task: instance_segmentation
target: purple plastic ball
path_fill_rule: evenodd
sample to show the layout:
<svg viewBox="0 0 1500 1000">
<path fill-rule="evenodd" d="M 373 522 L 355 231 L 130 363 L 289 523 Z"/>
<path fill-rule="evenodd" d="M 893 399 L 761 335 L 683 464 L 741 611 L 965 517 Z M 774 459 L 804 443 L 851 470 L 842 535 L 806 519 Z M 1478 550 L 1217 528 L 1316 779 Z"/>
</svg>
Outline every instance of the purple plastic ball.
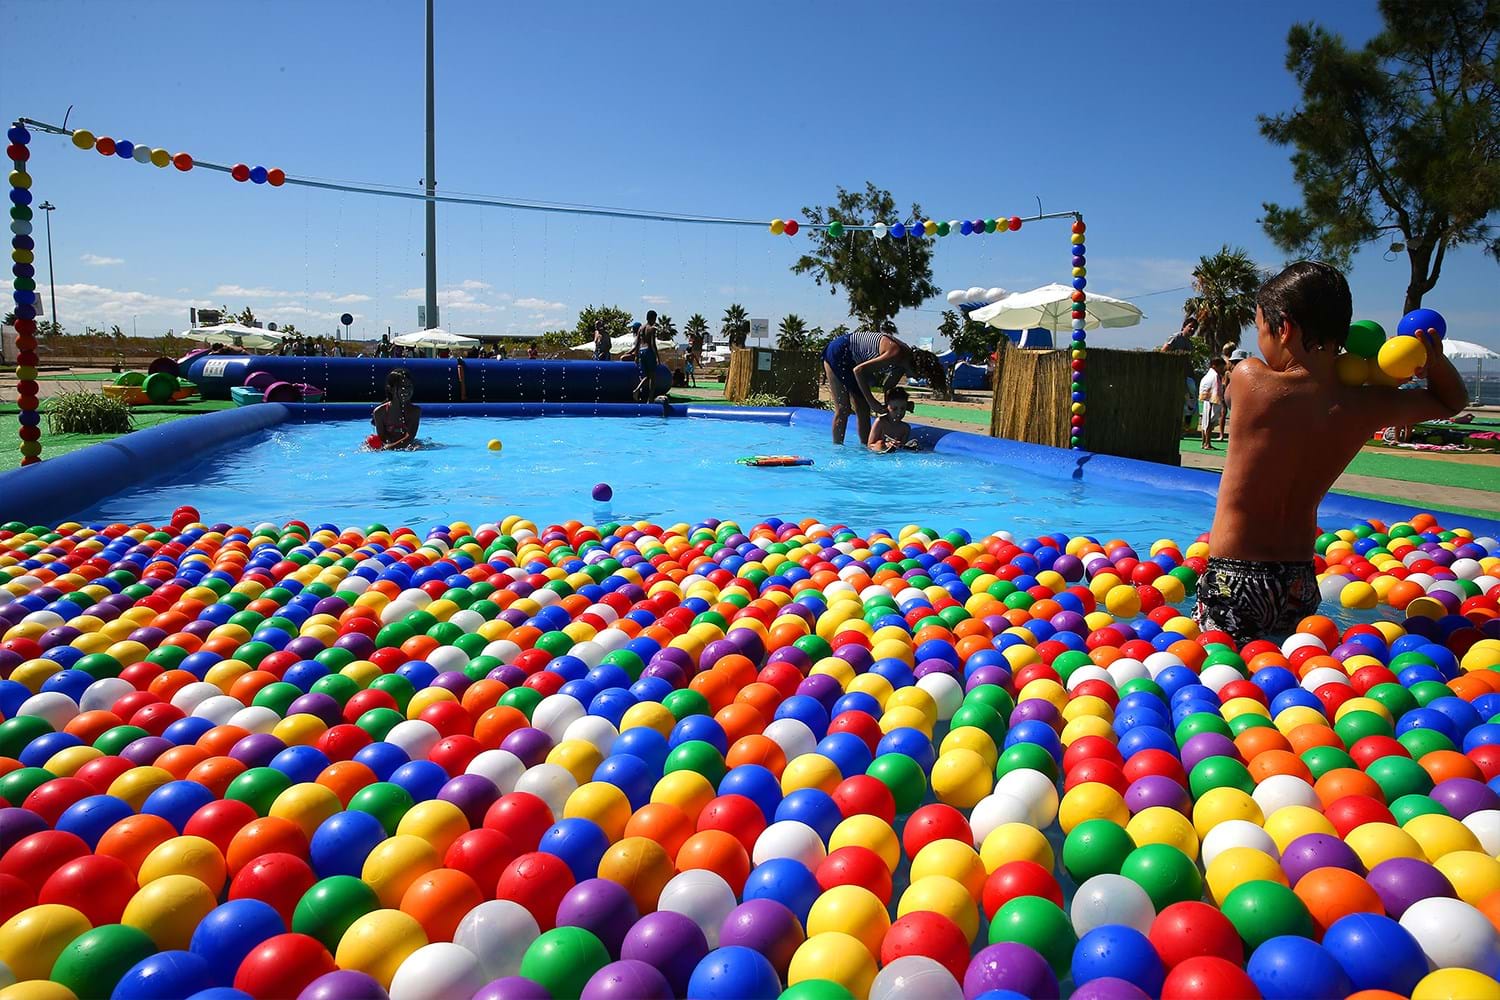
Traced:
<svg viewBox="0 0 1500 1000">
<path fill-rule="evenodd" d="M 1431 790 L 1430 797 L 1444 806 L 1454 818 L 1462 820 L 1475 811 L 1500 809 L 1500 794 L 1485 784 L 1472 778 L 1456 777 L 1439 783 Z"/>
<path fill-rule="evenodd" d="M 454 804 L 463 812 L 472 829 L 480 827 L 489 808 L 501 794 L 492 781 L 480 774 L 461 774 L 450 779 L 438 792 L 437 798 Z"/>
<path fill-rule="evenodd" d="M 1449 879 L 1431 864 L 1413 858 L 1395 857 L 1378 863 L 1370 871 L 1366 880 L 1380 898 L 1388 914 L 1398 920 L 1410 906 L 1423 899 L 1431 897 L 1456 898 L 1456 893 Z"/>
<path fill-rule="evenodd" d="M 504 738 L 500 748 L 514 753 L 527 769 L 543 763 L 553 747 L 553 741 L 545 731 L 532 727 L 522 727 L 513 731 Z"/>
<path fill-rule="evenodd" d="M 306 714 L 316 717 L 329 726 L 337 725 L 343 722 L 340 704 L 332 696 L 322 692 L 312 692 L 298 697 L 288 706 L 287 715 Z"/>
<path fill-rule="evenodd" d="M 1309 833 L 1296 838 L 1289 843 L 1281 858 L 1281 864 L 1290 884 L 1294 887 L 1305 875 L 1319 868 L 1331 867 L 1342 868 L 1360 875 L 1365 875 L 1365 869 L 1359 857 L 1350 846 L 1337 836 L 1321 833 Z"/>
<path fill-rule="evenodd" d="M 31 834 L 48 829 L 48 824 L 40 815 L 30 810 L 17 806 L 0 807 L 0 854 L 4 854 L 13 845 Z"/>
<path fill-rule="evenodd" d="M 732 909 L 720 926 L 720 947 L 739 946 L 748 947 L 764 955 L 780 973 L 784 975 L 796 950 L 805 938 L 803 927 L 794 913 L 785 905 L 770 899 L 752 899 Z"/>
<path fill-rule="evenodd" d="M 162 754 L 174 746 L 171 742 L 160 736 L 144 736 L 133 741 L 120 751 L 120 755 L 138 765 L 151 765 Z"/>
<path fill-rule="evenodd" d="M 1177 810 L 1187 815 L 1191 805 L 1190 797 L 1186 789 L 1172 779 L 1163 775 L 1145 775 L 1130 784 L 1125 793 L 1125 802 L 1131 813 L 1135 814 L 1152 807 L 1163 806 Z"/>
<path fill-rule="evenodd" d="M 549 991 L 534 981 L 520 976 L 508 976 L 491 981 L 474 994 L 472 1000 L 553 1000 Z"/>
<path fill-rule="evenodd" d="M 591 495 L 594 500 L 598 502 L 606 502 L 613 498 L 613 491 L 610 485 L 606 483 L 598 483 L 592 488 Z"/>
<path fill-rule="evenodd" d="M 1149 1000 L 1150 995 L 1131 982 L 1115 977 L 1101 977 L 1089 981 L 1075 989 L 1069 1000 Z"/>
<path fill-rule="evenodd" d="M 567 891 L 558 908 L 556 922 L 558 926 L 575 926 L 590 931 L 601 941 L 612 956 L 619 955 L 626 935 L 639 917 L 639 912 L 628 891 L 618 883 L 604 878 L 591 878 L 580 882 Z"/>
<path fill-rule="evenodd" d="M 268 766 L 271 760 L 286 747 L 284 742 L 270 733 L 252 733 L 242 738 L 233 745 L 228 756 L 245 764 L 247 768 Z"/>
<path fill-rule="evenodd" d="M 1001 666 L 994 664 L 987 664 L 974 670 L 965 683 L 966 693 L 978 687 L 988 685 L 1004 686 L 1010 682 L 1011 676 L 1008 670 Z"/>
<path fill-rule="evenodd" d="M 642 961 L 661 972 L 677 996 L 685 996 L 688 983 L 697 964 L 708 952 L 707 940 L 698 925 L 686 915 L 670 911 L 658 911 L 642 917 L 626 934 L 620 949 L 621 959 Z"/>
<path fill-rule="evenodd" d="M 580 1000 L 674 1000 L 675 995 L 670 984 L 662 973 L 652 966 L 640 960 L 621 960 L 606 965 L 592 976 L 581 993 Z"/>
<path fill-rule="evenodd" d="M 1009 990 L 1034 1000 L 1058 1000 L 1060 992 L 1058 981 L 1045 959 L 1033 949 L 1025 945 L 1007 942 L 991 945 L 978 952 L 970 962 L 963 981 L 963 994 L 966 1000 L 974 1000 L 982 994 L 991 990 Z"/>
<path fill-rule="evenodd" d="M 1242 762 L 1240 753 L 1231 739 L 1221 733 L 1213 732 L 1202 732 L 1192 736 L 1182 745 L 1180 753 L 1183 768 L 1189 771 L 1201 761 L 1214 756 L 1224 756 Z"/>
<path fill-rule="evenodd" d="M 388 994 L 374 978 L 365 973 L 352 970 L 339 970 L 324 974 L 311 982 L 299 995 L 298 1000 L 388 1000 Z"/>
<path fill-rule="evenodd" d="M 1039 721 L 1047 725 L 1056 728 L 1056 724 L 1060 717 L 1058 710 L 1054 704 L 1041 698 L 1029 698 L 1016 705 L 1009 717 L 1009 726 L 1013 728 L 1020 723 L 1026 721 Z"/>
</svg>

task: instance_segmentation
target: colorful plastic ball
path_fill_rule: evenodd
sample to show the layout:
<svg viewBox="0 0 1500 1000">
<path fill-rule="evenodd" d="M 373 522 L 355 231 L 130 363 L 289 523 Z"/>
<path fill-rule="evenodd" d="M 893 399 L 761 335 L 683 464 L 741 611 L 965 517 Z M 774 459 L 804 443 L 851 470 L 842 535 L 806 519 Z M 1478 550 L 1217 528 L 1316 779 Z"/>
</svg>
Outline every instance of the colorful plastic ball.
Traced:
<svg viewBox="0 0 1500 1000">
<path fill-rule="evenodd" d="M 1283 883 L 1264 880 L 1253 880 L 1242 883 L 1226 894 L 1221 904 L 1224 914 L 1234 925 L 1245 943 L 1247 952 L 1253 952 L 1264 941 L 1276 936 L 1295 935 L 1311 938 L 1315 933 L 1314 925 L 1306 907 L 1295 893 Z"/>
<path fill-rule="evenodd" d="M 374 978 L 386 989 L 403 961 L 419 948 L 428 943 L 420 924 L 410 915 L 391 909 L 378 909 L 357 917 L 341 937 L 335 956 L 338 967 L 364 972 Z"/>
<path fill-rule="evenodd" d="M 120 922 L 146 933 L 160 949 L 184 949 L 188 947 L 196 926 L 215 908 L 216 900 L 214 893 L 201 881 L 187 875 L 170 874 L 142 886 L 126 907 Z"/>
<path fill-rule="evenodd" d="M 741 946 L 748 947 L 764 955 L 780 973 L 784 973 L 805 936 L 802 924 L 792 912 L 783 905 L 768 899 L 746 901 L 734 909 L 721 925 L 719 936 L 721 946 Z M 678 932 L 673 932 L 672 937 L 683 936 Z"/>
<path fill-rule="evenodd" d="M 1200 899 L 1202 892 L 1202 878 L 1192 859 L 1176 848 L 1165 844 L 1149 844 L 1137 848 L 1128 855 L 1121 866 L 1120 874 L 1141 886 L 1147 892 L 1158 912 L 1175 903 Z"/>
<path fill-rule="evenodd" d="M 1385 911 L 1380 897 L 1367 881 L 1354 871 L 1339 867 L 1325 867 L 1307 872 L 1296 884 L 1294 890 L 1307 908 L 1316 928 L 1322 933 L 1336 921 L 1352 913 L 1371 913 L 1384 915 Z"/>
<path fill-rule="evenodd" d="M 930 958 L 920 955 L 907 955 L 885 965 L 876 976 L 871 986 L 869 995 L 872 1000 L 962 1000 L 963 992 L 957 978 L 941 964 Z"/>
<path fill-rule="evenodd" d="M 621 960 L 606 965 L 592 976 L 582 992 L 580 1000 L 629 1000 L 636 997 L 642 1000 L 672 1000 L 673 994 L 670 985 L 659 971 L 643 962 L 636 960 Z"/>
<path fill-rule="evenodd" d="M 1398 336 L 1412 336 L 1432 329 L 1440 339 L 1446 335 L 1446 322 L 1443 316 L 1435 310 L 1427 308 L 1419 308 L 1404 315 L 1398 324 L 1397 329 Z"/>
<path fill-rule="evenodd" d="M 746 881 L 741 895 L 744 901 L 755 899 L 771 899 L 787 907 L 806 926 L 808 913 L 823 890 L 814 874 L 801 861 L 791 858 L 771 858 L 753 869 Z M 724 897 L 720 905 L 723 909 L 712 931 L 705 925 L 704 930 L 712 948 L 717 946 L 717 926 L 736 905 L 735 894 L 723 880 L 709 873 L 701 873 L 708 875 L 724 885 L 722 894 L 716 888 L 713 895 Z M 664 909 L 674 909 L 694 915 L 680 906 L 663 906 Z M 677 881 L 692 873 L 685 872 L 672 880 Z M 704 920 L 697 921 L 704 927 Z"/>
<path fill-rule="evenodd" d="M 1121 875 L 1104 873 L 1092 877 L 1081 885 L 1074 894 L 1069 913 L 1074 933 L 1081 936 L 1100 926 L 1125 926 L 1148 934 L 1155 921 L 1156 913 L 1150 898 L 1143 888 Z"/>
<path fill-rule="evenodd" d="M 580 927 L 595 935 L 612 955 L 618 953 L 625 934 L 639 916 L 639 912 L 625 889 L 617 883 L 601 878 L 592 878 L 579 883 L 569 890 L 560 904 L 557 917 L 559 926 Z"/>
<path fill-rule="evenodd" d="M 1081 936 L 1072 954 L 1071 967 L 1074 980 L 1081 983 L 1104 977 L 1126 980 L 1149 994 L 1159 993 L 1167 971 L 1145 934 L 1132 927 L 1117 925 L 1101 925 Z"/>
<path fill-rule="evenodd" d="M 65 946 L 91 928 L 89 921 L 80 911 L 70 906 L 58 904 L 43 904 L 25 908 L 0 926 L 0 961 L 20 981 L 48 978 L 54 962 Z"/>
<path fill-rule="evenodd" d="M 384 988 L 367 974 L 351 970 L 337 970 L 322 975 L 312 981 L 299 996 L 297 1000 L 389 1000 L 389 996 Z M 239 1000 L 227 997 L 223 1000 Z M 206 997 L 202 1000 L 216 1000 Z"/>
<path fill-rule="evenodd" d="M 1495 978 L 1466 969 L 1440 969 L 1430 973 L 1419 982 L 1412 992 L 1412 1000 L 1492 1000 L 1500 1000 L 1500 983 Z"/>
<path fill-rule="evenodd" d="M 259 1000 L 298 995 L 319 978 L 338 970 L 333 958 L 320 942 L 304 935 L 287 933 L 272 937 L 256 945 L 243 960 L 233 978 L 235 988 Z"/>
<path fill-rule="evenodd" d="M 162 952 L 145 958 L 130 969 L 115 986 L 112 997 L 122 1000 L 158 1000 L 163 997 L 184 997 L 212 987 L 214 980 L 209 963 L 199 956 L 181 950 Z"/>
<path fill-rule="evenodd" d="M 988 946 L 978 952 L 970 962 L 963 978 L 964 997 L 975 1000 L 994 990 L 1037 1000 L 1054 1000 L 1060 995 L 1057 978 L 1044 958 L 1033 949 L 1021 944 L 1007 942 Z"/>
<path fill-rule="evenodd" d="M 1422 342 L 1415 337 L 1396 336 L 1382 344 L 1377 354 L 1376 365 L 1383 374 L 1392 380 L 1401 381 L 1409 378 L 1426 363 L 1426 350 Z"/>
<path fill-rule="evenodd" d="M 986 877 L 980 893 L 980 901 L 986 917 L 992 917 L 1006 903 L 1013 899 L 1025 896 L 1032 896 L 1048 899 L 1061 907 L 1063 900 L 1062 889 L 1049 870 L 1036 862 L 1028 860 L 1016 860 L 1002 864 Z"/>
<path fill-rule="evenodd" d="M 627 837 L 610 847 L 600 861 L 598 873 L 599 877 L 612 880 L 624 886 L 643 914 L 656 910 L 662 890 L 675 873 L 673 862 L 661 845 L 643 837 Z"/>
<path fill-rule="evenodd" d="M 1413 858 L 1395 857 L 1381 862 L 1373 867 L 1365 879 L 1379 897 L 1386 913 L 1399 920 L 1410 907 L 1419 901 L 1433 897 L 1457 898 L 1454 886 L 1442 872 L 1428 863 Z"/>
<path fill-rule="evenodd" d="M 1407 996 L 1428 970 L 1427 961 L 1417 940 L 1400 924 L 1384 915 L 1355 913 L 1335 921 L 1324 933 L 1322 944 L 1341 966 L 1355 990 L 1386 990 Z"/>
<path fill-rule="evenodd" d="M 857 997 L 867 997 L 878 970 L 873 956 L 858 939 L 848 934 L 829 931 L 808 936 L 793 956 L 788 970 L 787 981 L 791 985 L 808 980 L 830 980 Z M 755 994 L 738 994 L 745 997 Z"/>
<path fill-rule="evenodd" d="M 920 764 L 910 757 L 900 753 L 883 753 L 871 763 L 868 773 L 887 786 L 895 797 L 898 815 L 910 814 L 920 806 L 927 790 L 927 778 Z"/>
<path fill-rule="evenodd" d="M 610 955 L 597 937 L 580 927 L 558 927 L 542 933 L 527 949 L 521 963 L 521 975 L 542 985 L 555 997 L 578 997 L 593 975 L 610 962 Z"/>
<path fill-rule="evenodd" d="M 449 997 L 473 996 L 485 983 L 478 958 L 464 948 L 448 942 L 436 942 L 424 946 L 408 956 L 397 971 L 389 990 L 390 1000 L 444 1000 Z"/>
<path fill-rule="evenodd" d="M 36 895 L 36 901 L 43 904 L 56 903 L 75 906 L 95 925 L 120 922 L 121 915 L 138 888 L 134 874 L 125 863 L 116 858 L 103 855 L 88 855 L 65 864 L 50 876 Z"/>
<path fill-rule="evenodd" d="M 1347 974 L 1330 953 L 1318 943 L 1307 938 L 1295 936 L 1278 936 L 1265 940 L 1251 955 L 1246 971 L 1265 1000 L 1302 1000 L 1309 997 L 1346 997 L 1352 990 Z"/>
<path fill-rule="evenodd" d="M 19 878 L 30 886 L 33 892 L 39 893 L 48 878 L 62 866 L 89 853 L 91 848 L 76 835 L 57 830 L 43 830 L 24 837 L 9 847 L 0 858 L 0 874 L 8 874 Z"/>
<path fill-rule="evenodd" d="M 1081 883 L 1101 873 L 1118 874 L 1125 860 L 1137 845 L 1123 827 L 1107 819 L 1094 819 L 1081 822 L 1065 836 L 1062 854 L 1063 866 L 1076 881 Z"/>
<path fill-rule="evenodd" d="M 1159 912 L 1148 935 L 1154 947 L 1169 969 L 1196 957 L 1214 957 L 1236 965 L 1244 964 L 1244 947 L 1236 928 L 1221 911 L 1203 902 L 1195 900 L 1175 903 Z"/>
<path fill-rule="evenodd" d="M 79 997 L 107 996 L 132 967 L 154 953 L 158 949 L 145 932 L 122 924 L 107 924 L 88 930 L 67 944 L 60 952 L 51 970 L 49 978 L 73 991 Z"/>
<path fill-rule="evenodd" d="M 1204 956 L 1187 959 L 1169 971 L 1162 987 L 1161 1000 L 1257 1000 L 1259 994 L 1254 983 L 1240 967 L 1222 959 Z"/>
<path fill-rule="evenodd" d="M 818 884 L 824 892 L 838 885 L 857 885 L 868 889 L 888 905 L 893 895 L 893 881 L 889 869 L 879 855 L 867 848 L 856 846 L 845 846 L 830 852 L 813 873 Z"/>
<path fill-rule="evenodd" d="M 472 909 L 462 917 L 454 934 L 453 942 L 464 947 L 479 958 L 484 975 L 492 979 L 517 975 L 525 952 L 541 933 L 536 921 L 525 908 L 510 900 L 489 900 Z"/>
<path fill-rule="evenodd" d="M 878 956 L 891 924 L 889 916 L 881 900 L 868 890 L 857 886 L 840 886 L 819 896 L 804 921 L 809 938 L 828 932 L 843 933 L 860 941 L 872 956 Z"/>
<path fill-rule="evenodd" d="M 1027 945 L 1042 955 L 1059 977 L 1066 974 L 1078 939 L 1068 917 L 1056 903 L 1035 897 L 1019 897 L 1008 902 L 997 911 L 989 926 L 989 939 L 991 944 L 1008 942 Z"/>
<path fill-rule="evenodd" d="M 286 932 L 288 928 L 280 915 L 266 903 L 251 898 L 227 902 L 214 908 L 193 929 L 188 950 L 207 961 L 214 974 L 215 981 L 227 982 L 248 954 L 263 941 Z"/>
<path fill-rule="evenodd" d="M 1400 918 L 1400 925 L 1412 935 L 1434 968 L 1465 968 L 1493 977 L 1500 976 L 1500 933 L 1478 909 L 1460 900 L 1435 897 L 1414 902 Z"/>
<path fill-rule="evenodd" d="M 608 483 L 599 483 L 594 485 L 591 491 L 592 498 L 597 502 L 606 502 L 612 499 L 613 495 L 613 489 Z"/>
<path fill-rule="evenodd" d="M 940 964 L 956 979 L 960 979 L 968 965 L 970 953 L 969 941 L 957 924 L 940 914 L 919 910 L 907 914 L 892 922 L 881 944 L 877 957 L 883 966 L 887 966 L 904 957 L 920 956 L 932 959 Z"/>
<path fill-rule="evenodd" d="M 771 1000 L 781 995 L 781 984 L 775 968 L 765 956 L 751 948 L 740 946 L 728 946 L 711 951 L 699 961 L 693 971 L 684 995 L 709 1000 Z"/>
</svg>

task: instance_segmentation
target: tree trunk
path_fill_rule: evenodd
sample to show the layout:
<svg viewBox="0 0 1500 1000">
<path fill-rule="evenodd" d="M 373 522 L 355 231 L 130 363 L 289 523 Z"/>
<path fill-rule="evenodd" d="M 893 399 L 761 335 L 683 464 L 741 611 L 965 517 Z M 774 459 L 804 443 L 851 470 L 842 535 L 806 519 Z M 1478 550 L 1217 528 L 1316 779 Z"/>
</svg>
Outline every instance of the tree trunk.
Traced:
<svg viewBox="0 0 1500 1000">
<path fill-rule="evenodd" d="M 1433 282 L 1429 272 L 1432 256 L 1431 246 L 1424 241 L 1422 247 L 1412 247 L 1408 243 L 1408 252 L 1410 275 L 1402 311 L 1403 315 L 1421 307 L 1423 296 L 1432 286 Z"/>
</svg>

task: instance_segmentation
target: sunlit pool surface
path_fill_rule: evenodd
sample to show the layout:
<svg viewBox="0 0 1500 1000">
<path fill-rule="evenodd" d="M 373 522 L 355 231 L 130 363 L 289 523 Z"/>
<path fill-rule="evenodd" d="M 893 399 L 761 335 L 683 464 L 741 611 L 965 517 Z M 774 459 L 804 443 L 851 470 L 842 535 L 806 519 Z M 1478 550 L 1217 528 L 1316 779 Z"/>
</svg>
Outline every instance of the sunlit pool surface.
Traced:
<svg viewBox="0 0 1500 1000">
<path fill-rule="evenodd" d="M 824 432 L 777 424 L 704 419 L 518 418 L 451 417 L 426 421 L 420 429 L 425 448 L 409 452 L 368 451 L 362 446 L 370 425 L 355 421 L 287 424 L 247 438 L 95 505 L 81 519 L 165 522 L 176 505 L 192 502 L 207 520 L 243 524 L 299 518 L 314 524 L 479 522 L 516 512 L 544 524 L 570 519 L 696 521 L 708 516 L 754 521 L 770 516 L 813 517 L 867 531 L 916 523 L 943 531 L 959 527 L 978 535 L 1002 529 L 1024 536 L 1054 530 L 1123 538 L 1139 546 L 1169 536 L 1184 546 L 1210 525 L 1213 501 L 1204 494 L 1179 494 L 1143 485 L 1084 483 L 1038 474 L 1026 468 L 937 453 L 874 454 L 852 444 L 835 448 Z M 793 454 L 814 458 L 812 467 L 750 468 L 736 463 L 741 456 Z M 612 486 L 613 501 L 597 504 L 589 495 L 597 482 Z M 493 438 L 504 444 L 498 453 L 486 449 Z"/>
</svg>

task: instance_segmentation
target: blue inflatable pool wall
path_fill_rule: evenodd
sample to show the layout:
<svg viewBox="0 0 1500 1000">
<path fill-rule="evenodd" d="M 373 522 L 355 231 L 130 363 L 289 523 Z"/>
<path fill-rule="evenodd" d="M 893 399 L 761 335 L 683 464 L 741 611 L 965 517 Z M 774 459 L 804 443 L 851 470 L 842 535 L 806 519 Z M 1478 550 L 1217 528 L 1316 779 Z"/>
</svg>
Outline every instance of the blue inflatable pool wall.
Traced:
<svg viewBox="0 0 1500 1000">
<path fill-rule="evenodd" d="M 464 391 L 461 395 L 456 359 L 403 359 L 203 355 L 189 362 L 186 374 L 206 399 L 229 399 L 231 387 L 240 386 L 252 372 L 265 372 L 275 380 L 321 387 L 328 402 L 371 402 L 383 399 L 385 379 L 390 371 L 403 367 L 413 378 L 416 402 L 629 402 L 638 380 L 638 370 L 632 362 L 497 360 L 465 360 Z M 671 389 L 671 374 L 665 366 L 657 365 L 653 394 L 664 394 Z"/>
</svg>

